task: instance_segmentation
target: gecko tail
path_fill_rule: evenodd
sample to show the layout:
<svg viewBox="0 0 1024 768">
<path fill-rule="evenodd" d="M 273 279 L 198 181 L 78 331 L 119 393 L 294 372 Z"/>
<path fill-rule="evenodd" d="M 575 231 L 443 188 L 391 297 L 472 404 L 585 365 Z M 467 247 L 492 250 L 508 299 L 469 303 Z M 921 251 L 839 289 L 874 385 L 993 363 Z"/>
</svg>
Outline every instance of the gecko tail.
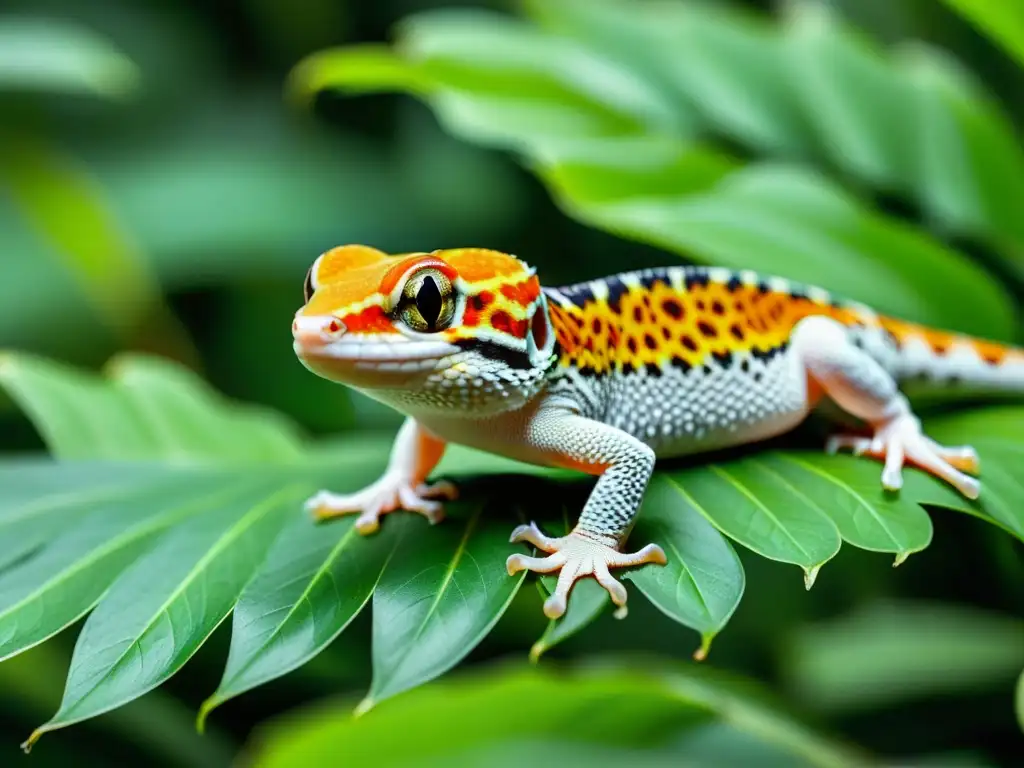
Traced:
<svg viewBox="0 0 1024 768">
<path fill-rule="evenodd" d="M 882 361 L 898 381 L 936 389 L 962 389 L 980 394 L 991 393 L 1024 393 L 1024 349 L 884 317 L 877 319 L 888 349 Z"/>
</svg>

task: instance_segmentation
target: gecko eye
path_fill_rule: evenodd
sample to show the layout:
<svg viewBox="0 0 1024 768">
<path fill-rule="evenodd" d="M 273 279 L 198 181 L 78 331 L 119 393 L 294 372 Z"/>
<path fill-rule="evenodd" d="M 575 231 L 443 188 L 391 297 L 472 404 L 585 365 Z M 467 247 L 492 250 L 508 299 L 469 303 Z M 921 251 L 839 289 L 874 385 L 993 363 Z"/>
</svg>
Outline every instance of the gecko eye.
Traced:
<svg viewBox="0 0 1024 768">
<path fill-rule="evenodd" d="M 304 284 L 304 300 L 308 303 L 313 295 L 315 288 L 313 282 L 313 266 L 307 272 Z"/>
<path fill-rule="evenodd" d="M 441 272 L 431 269 L 426 269 L 409 278 L 403 290 L 400 307 L 402 319 L 411 330 L 427 333 L 441 331 L 448 327 L 454 314 L 454 304 L 453 287 L 449 279 Z"/>
</svg>

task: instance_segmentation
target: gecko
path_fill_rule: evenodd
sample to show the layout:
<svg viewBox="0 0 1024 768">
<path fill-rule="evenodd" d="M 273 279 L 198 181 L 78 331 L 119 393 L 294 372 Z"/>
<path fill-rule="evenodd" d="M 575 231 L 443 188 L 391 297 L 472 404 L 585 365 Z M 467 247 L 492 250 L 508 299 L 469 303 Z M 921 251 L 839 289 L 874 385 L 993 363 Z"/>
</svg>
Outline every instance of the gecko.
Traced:
<svg viewBox="0 0 1024 768">
<path fill-rule="evenodd" d="M 506 570 L 558 574 L 556 586 L 543 605 L 549 619 L 563 616 L 574 582 L 586 576 L 598 580 L 623 616 L 628 593 L 612 569 L 668 561 L 656 542 L 630 553 L 625 547 L 657 459 L 686 456 L 765 440 L 793 429 L 826 399 L 865 424 L 867 434 L 839 433 L 827 438 L 826 451 L 848 450 L 881 462 L 881 486 L 897 493 L 905 463 L 937 476 L 971 500 L 979 497 L 979 457 L 970 446 L 942 446 L 927 436 L 899 385 L 915 379 L 1024 390 L 1024 352 L 1012 347 L 895 319 L 816 287 L 745 270 L 685 265 L 639 270 L 562 287 L 542 287 L 534 268 L 515 256 L 487 248 L 460 248 L 391 255 L 364 245 L 344 245 L 321 253 L 306 274 L 303 305 L 292 320 L 293 348 L 300 362 L 316 375 L 350 387 L 405 414 L 385 470 L 376 482 L 351 495 L 320 491 L 305 503 L 317 521 L 353 514 L 360 534 L 376 532 L 382 515 L 400 509 L 421 514 L 434 524 L 443 518 L 443 501 L 455 498 L 458 489 L 449 481 L 427 481 L 450 442 L 528 463 L 578 471 L 597 478 L 574 527 L 565 537 L 546 536 L 534 522 L 514 528 L 509 542 L 531 544 L 543 555 L 510 554 Z"/>
</svg>

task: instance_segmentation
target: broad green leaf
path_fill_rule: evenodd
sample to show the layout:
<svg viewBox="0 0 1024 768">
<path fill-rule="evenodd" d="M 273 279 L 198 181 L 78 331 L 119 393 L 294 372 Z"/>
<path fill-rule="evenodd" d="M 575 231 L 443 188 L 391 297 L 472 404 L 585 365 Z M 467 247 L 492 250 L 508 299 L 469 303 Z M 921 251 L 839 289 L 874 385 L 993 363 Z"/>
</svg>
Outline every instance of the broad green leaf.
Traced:
<svg viewBox="0 0 1024 768">
<path fill-rule="evenodd" d="M 407 524 L 388 518 L 379 533 L 368 537 L 359 536 L 352 517 L 328 525 L 314 526 L 306 515 L 298 515 L 285 528 L 252 581 L 242 593 L 234 610 L 231 649 L 222 680 L 215 693 L 203 704 L 199 717 L 200 728 L 213 709 L 233 697 L 294 670 L 319 653 L 336 638 L 369 600 L 395 549 L 400 531 Z"/>
<path fill-rule="evenodd" d="M 517 750 L 526 742 L 555 745 L 556 749 L 578 744 L 639 751 L 638 758 L 672 755 L 686 765 L 687 752 L 677 744 L 678 738 L 716 719 L 764 744 L 783 749 L 794 759 L 818 766 L 850 766 L 863 764 L 863 758 L 842 745 L 831 743 L 782 714 L 756 690 L 717 675 L 694 675 L 692 668 L 651 662 L 638 668 L 602 658 L 588 667 L 566 670 L 531 667 L 497 667 L 471 675 L 454 676 L 386 703 L 370 716 L 352 718 L 348 707 L 326 706 L 308 710 L 271 726 L 255 743 L 254 764 L 258 768 L 314 764 L 342 758 L 357 763 L 371 761 L 377 766 L 433 765 L 450 754 L 452 743 L 466 750 L 488 750 L 515 743 Z"/>
<path fill-rule="evenodd" d="M 1019 469 L 1024 458 L 1024 444 L 999 441 L 989 441 L 982 438 L 973 441 L 973 446 L 978 450 L 982 465 L 982 489 L 980 498 L 976 501 L 970 501 L 944 488 L 934 489 L 934 493 L 920 499 L 924 502 L 969 513 L 996 525 L 1024 541 L 1024 507 L 1021 503 L 1021 498 L 1024 493 L 1024 482 Z"/>
<path fill-rule="evenodd" d="M 788 65 L 787 70 L 806 113 L 818 133 L 818 143 L 825 149 L 834 165 L 883 188 L 896 189 L 907 187 L 915 175 L 913 165 L 914 123 L 906 119 L 906 109 L 910 99 L 910 90 L 905 80 L 893 72 L 892 66 L 864 40 L 837 25 L 830 10 L 825 5 L 795 4 L 788 8 L 787 23 L 783 29 L 783 43 Z"/>
<path fill-rule="evenodd" d="M 8 16 L 0 20 L 0 89 L 5 90 L 48 92 L 73 95 L 85 94 L 119 99 L 136 93 L 140 74 L 135 64 L 106 40 L 89 30 L 74 24 L 50 18 L 16 18 Z"/>
<path fill-rule="evenodd" d="M 502 615 L 521 585 L 525 572 L 510 577 L 505 570 L 505 561 L 511 552 L 507 530 L 483 523 L 502 507 L 485 499 L 469 497 L 466 501 L 448 504 L 445 524 L 432 528 L 420 517 L 388 521 L 391 525 L 402 524 L 401 539 L 373 594 L 373 680 L 369 693 L 359 708 L 363 712 L 390 697 L 443 674 L 468 654 L 485 636 Z"/>
<path fill-rule="evenodd" d="M 806 586 L 811 587 L 821 566 L 838 552 L 841 541 L 835 525 L 818 507 L 801 498 L 794 498 L 787 483 L 751 459 L 742 459 L 737 461 L 711 464 L 704 467 L 664 471 L 680 496 L 681 505 L 705 517 L 726 535 L 754 551 L 768 558 L 798 565 L 804 570 Z"/>
<path fill-rule="evenodd" d="M 59 464 L 44 460 L 18 460 L 0 465 L 0 572 L 36 552 L 87 513 L 91 506 L 114 502 L 133 493 L 143 491 L 150 483 L 166 478 L 166 468 L 132 464 L 105 464 L 90 462 Z"/>
<path fill-rule="evenodd" d="M 567 206 L 635 198 L 640 198 L 688 195 L 708 190 L 738 166 L 736 161 L 715 150 L 654 135 L 586 138 L 578 137 L 537 143 L 533 150 L 535 168 Z"/>
<path fill-rule="evenodd" d="M 731 138 L 767 151 L 799 156 L 806 154 L 811 134 L 787 81 L 788 74 L 779 44 L 766 23 L 750 14 L 709 5 L 652 3 L 629 3 L 604 0 L 532 0 L 526 3 L 527 11 L 544 26 L 569 35 L 642 74 L 675 101 L 691 104 L 705 123 Z"/>
<path fill-rule="evenodd" d="M 129 459 L 161 458 L 172 461 L 211 460 L 288 460 L 299 456 L 298 438 L 293 426 L 274 413 L 229 403 L 179 365 L 162 359 L 134 355 L 115 359 L 109 367 L 107 380 L 101 380 L 55 362 L 23 355 L 13 355 L 0 359 L 0 382 L 35 422 L 53 453 L 63 459 Z"/>
<path fill-rule="evenodd" d="M 464 9 L 442 9 L 417 15 L 403 21 L 398 47 L 404 56 L 417 63 L 438 83 L 466 92 L 481 92 L 513 98 L 564 104 L 607 124 L 610 132 L 632 131 L 642 128 L 671 128 L 676 122 L 671 102 L 635 74 L 571 40 L 550 35 L 516 19 L 490 12 Z"/>
<path fill-rule="evenodd" d="M 1024 621 L 1016 617 L 997 615 L 962 606 L 904 603 L 879 604 L 828 623 L 808 626 L 785 643 L 784 666 L 789 685 L 810 708 L 831 712 L 849 712 L 897 706 L 909 701 L 942 693 L 976 691 L 1012 683 L 1024 662 Z"/>
<path fill-rule="evenodd" d="M 90 609 L 114 580 L 149 546 L 160 532 L 187 516 L 215 508 L 221 497 L 213 492 L 217 485 L 205 478 L 182 484 L 182 477 L 145 487 L 122 498 L 93 506 L 89 513 L 74 523 L 65 522 L 37 555 L 20 566 L 0 574 L 0 661 L 45 640 L 76 620 Z"/>
<path fill-rule="evenodd" d="M 1024 225 L 1017 202 L 1024 197 L 1024 155 L 1011 120 L 968 72 L 943 52 L 919 44 L 903 52 L 902 61 L 915 87 L 917 138 L 918 193 L 943 227 L 970 232 L 986 232 L 995 235 L 999 251 L 1019 274 L 1024 270 Z"/>
<path fill-rule="evenodd" d="M 162 683 L 181 668 L 232 609 L 243 588 L 263 558 L 285 515 L 299 513 L 300 490 L 292 486 L 270 492 L 268 482 L 249 483 L 247 487 L 237 487 L 216 507 L 175 526 L 159 543 L 119 575 L 88 619 L 77 641 L 62 705 L 52 719 L 35 730 L 24 745 L 29 749 L 43 734 L 102 713 L 134 699 Z"/>
<path fill-rule="evenodd" d="M 748 461 L 779 478 L 795 497 L 818 509 L 835 524 L 843 540 L 858 548 L 895 554 L 897 564 L 929 545 L 932 537 L 932 523 L 924 509 L 913 500 L 914 486 L 899 494 L 886 494 L 880 483 L 880 465 L 868 460 L 853 460 L 844 456 L 828 456 L 821 452 L 772 452 L 750 457 Z"/>
<path fill-rule="evenodd" d="M 1012 56 L 1016 58 L 1019 64 L 1024 65 L 1024 6 L 1017 0 L 1006 0 L 1006 2 L 990 2 L 990 0 L 945 0 L 945 2 L 960 13 L 972 23 L 1002 46 Z"/>
<path fill-rule="evenodd" d="M 701 633 L 701 644 L 694 656 L 699 659 L 706 657 L 714 637 L 725 625 L 739 604 L 745 585 L 745 575 L 739 559 L 730 544 L 695 507 L 685 486 L 678 485 L 677 478 L 666 472 L 656 474 L 647 490 L 631 542 L 633 546 L 650 542 L 658 543 L 665 550 L 668 561 L 665 566 L 648 565 L 624 575 L 656 606 L 669 617 Z"/>
<path fill-rule="evenodd" d="M 799 169 L 770 166 L 753 166 L 728 177 L 708 194 L 684 197 L 652 197 L 581 206 L 581 215 L 595 225 L 713 263 L 740 269 L 752 269 L 827 288 L 841 296 L 865 302 L 882 312 L 936 326 L 994 338 L 1008 338 L 1013 327 L 1012 305 L 1006 292 L 992 277 L 962 255 L 910 228 L 865 210 L 824 179 Z M 957 285 L 960 302 L 954 306 L 947 301 L 949 285 Z"/>
</svg>

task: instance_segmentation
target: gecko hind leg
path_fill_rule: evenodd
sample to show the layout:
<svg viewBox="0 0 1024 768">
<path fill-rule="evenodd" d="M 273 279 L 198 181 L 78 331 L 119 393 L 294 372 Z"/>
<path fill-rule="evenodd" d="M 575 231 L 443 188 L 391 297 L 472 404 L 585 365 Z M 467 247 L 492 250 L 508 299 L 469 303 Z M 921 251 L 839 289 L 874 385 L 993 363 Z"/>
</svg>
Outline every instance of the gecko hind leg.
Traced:
<svg viewBox="0 0 1024 768">
<path fill-rule="evenodd" d="M 872 357 L 853 343 L 846 328 L 834 320 L 819 315 L 801 320 L 793 330 L 792 344 L 808 373 L 841 408 L 869 423 L 873 432 L 871 437 L 841 434 L 831 438 L 826 445 L 826 451 L 851 450 L 854 454 L 872 457 L 884 462 L 881 480 L 884 489 L 895 491 L 903 486 L 902 469 L 905 464 L 914 465 L 947 482 L 967 498 L 976 499 L 981 491 L 979 481 L 965 473 L 976 474 L 981 467 L 976 452 L 969 446 L 945 447 L 924 435 L 920 423 L 891 375 Z"/>
</svg>

